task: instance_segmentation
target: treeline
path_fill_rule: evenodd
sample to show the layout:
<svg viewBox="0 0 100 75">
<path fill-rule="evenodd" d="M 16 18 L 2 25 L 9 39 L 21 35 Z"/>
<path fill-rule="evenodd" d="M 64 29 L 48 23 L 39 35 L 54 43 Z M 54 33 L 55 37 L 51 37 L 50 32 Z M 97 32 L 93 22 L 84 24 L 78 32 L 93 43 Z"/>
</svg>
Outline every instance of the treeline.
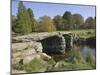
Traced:
<svg viewBox="0 0 100 75">
<path fill-rule="evenodd" d="M 19 2 L 18 11 L 18 12 L 17 16 L 12 15 L 12 31 L 16 33 L 20 33 L 25 34 L 33 32 L 47 32 L 58 31 L 62 30 L 66 31 L 66 30 L 81 29 L 95 29 L 96 25 L 96 17 L 88 17 L 84 22 L 84 17 L 80 14 L 72 14 L 71 12 L 67 11 L 63 14 L 63 16 L 58 15 L 56 16 L 52 19 L 48 16 L 39 17 L 41 18 L 38 20 L 35 19 L 34 16 L 33 12 L 31 8 L 26 9 L 26 8 L 23 4 L 23 2 Z"/>
</svg>

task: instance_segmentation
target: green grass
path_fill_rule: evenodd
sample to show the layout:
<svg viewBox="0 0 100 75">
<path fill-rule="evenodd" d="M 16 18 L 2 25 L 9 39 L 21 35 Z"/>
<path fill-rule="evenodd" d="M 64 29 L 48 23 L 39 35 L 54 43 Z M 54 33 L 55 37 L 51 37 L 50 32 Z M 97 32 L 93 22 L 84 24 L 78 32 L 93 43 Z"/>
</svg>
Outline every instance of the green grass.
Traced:
<svg viewBox="0 0 100 75">
<path fill-rule="evenodd" d="M 24 70 L 24 65 L 23 65 L 19 63 L 15 64 L 13 64 L 12 67 L 13 69 L 18 70 Z"/>
<path fill-rule="evenodd" d="M 25 68 L 26 72 L 30 73 L 33 72 L 40 72 L 45 71 L 45 70 L 47 67 L 47 63 L 40 59 L 35 59 L 33 60 L 29 63 L 25 65 Z"/>
<path fill-rule="evenodd" d="M 94 29 L 76 29 L 78 30 L 74 30 L 64 31 L 56 31 L 59 32 L 67 32 L 78 35 L 79 37 L 84 38 L 95 37 L 96 33 L 96 30 Z"/>
<path fill-rule="evenodd" d="M 44 72 L 49 71 L 47 72 L 54 71 L 60 71 L 67 70 L 65 71 L 70 70 L 80 70 L 95 69 L 96 68 L 95 59 L 95 57 L 91 54 L 89 53 L 87 57 L 85 58 L 87 59 L 83 59 L 83 58 L 80 53 L 80 51 L 74 50 L 72 50 L 72 51 L 69 58 L 66 58 L 66 60 L 62 60 L 57 62 L 54 61 L 56 60 L 50 59 L 49 60 L 37 59 L 37 58 L 31 61 L 30 63 L 26 64 L 22 65 L 24 64 L 13 64 L 13 69 L 18 70 L 24 70 L 28 73 L 39 72 Z"/>
<path fill-rule="evenodd" d="M 78 35 L 79 37 L 84 38 L 95 37 L 96 36 L 96 32 L 95 29 L 86 29 L 88 30 L 84 29 L 86 30 L 72 30 L 68 32 L 70 32 Z"/>
<path fill-rule="evenodd" d="M 94 55 L 93 55 L 90 53 L 88 54 L 86 59 L 81 56 L 80 51 L 76 50 L 72 50 L 71 54 L 70 54 L 69 58 L 66 58 L 66 60 L 64 60 L 57 62 L 60 64 L 58 66 L 53 68 L 51 71 L 57 71 L 70 70 L 81 70 L 94 69 L 96 68 L 95 59 Z"/>
<path fill-rule="evenodd" d="M 58 62 L 61 64 L 59 66 L 55 68 L 55 67 L 51 70 L 49 71 L 60 71 L 67 70 L 65 71 L 70 70 L 82 70 L 93 69 L 92 65 L 91 67 L 90 64 L 86 63 L 79 63 L 77 64 L 69 62 L 63 61 Z"/>
<path fill-rule="evenodd" d="M 49 61 L 45 61 L 42 59 L 38 59 L 37 58 L 33 59 L 30 63 L 26 64 L 22 65 L 24 64 L 13 64 L 12 68 L 16 70 L 24 70 L 28 73 L 39 72 L 43 72 L 51 70 L 53 65 L 55 64 L 55 61 L 52 59 L 47 60 Z"/>
</svg>

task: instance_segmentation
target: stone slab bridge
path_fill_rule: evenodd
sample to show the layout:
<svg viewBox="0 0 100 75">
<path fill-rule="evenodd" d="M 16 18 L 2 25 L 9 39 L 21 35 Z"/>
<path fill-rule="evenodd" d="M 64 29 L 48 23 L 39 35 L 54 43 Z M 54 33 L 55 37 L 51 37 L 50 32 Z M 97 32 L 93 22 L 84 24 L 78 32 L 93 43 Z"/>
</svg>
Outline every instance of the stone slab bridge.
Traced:
<svg viewBox="0 0 100 75">
<path fill-rule="evenodd" d="M 68 48 L 72 46 L 73 46 L 73 34 L 70 32 L 65 32 L 61 31 L 63 32 L 48 32 L 34 33 L 29 34 L 20 36 L 13 36 L 12 39 L 12 44 L 19 42 L 35 42 L 33 41 L 41 43 L 43 48 L 43 50 L 42 51 L 46 53 L 50 53 L 48 54 L 52 53 L 61 54 L 65 53 L 66 48 Z"/>
</svg>

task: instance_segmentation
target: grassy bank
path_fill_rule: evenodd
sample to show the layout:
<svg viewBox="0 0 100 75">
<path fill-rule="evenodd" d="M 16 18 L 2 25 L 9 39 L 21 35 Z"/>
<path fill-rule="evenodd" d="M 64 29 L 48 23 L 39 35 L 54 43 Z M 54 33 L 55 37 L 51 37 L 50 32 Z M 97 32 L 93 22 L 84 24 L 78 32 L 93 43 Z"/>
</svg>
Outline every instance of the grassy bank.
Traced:
<svg viewBox="0 0 100 75">
<path fill-rule="evenodd" d="M 60 57 L 65 59 L 62 60 L 59 58 L 61 60 L 57 61 L 52 58 L 49 60 L 45 60 L 41 58 L 42 59 L 35 59 L 30 62 L 31 63 L 26 64 L 22 64 L 18 63 L 19 64 L 13 64 L 12 67 L 13 69 L 21 71 L 19 70 L 23 70 L 27 72 L 27 73 L 36 72 L 45 72 L 50 71 L 48 72 L 53 71 L 57 71 L 72 70 L 81 70 L 85 69 L 83 70 L 91 69 L 95 69 L 96 67 L 96 63 L 95 56 L 90 53 L 89 52 L 85 60 L 84 58 L 83 58 L 79 50 L 75 49 L 77 50 L 72 50 L 69 54 L 69 56 L 65 58 L 66 57 Z M 95 37 L 95 30 L 91 29 L 87 29 L 89 30 L 78 30 L 64 31 L 60 31 L 63 32 L 72 32 L 70 33 L 75 34 L 79 36 L 77 37 L 86 38 Z M 36 33 L 31 33 L 34 34 L 34 36 L 32 36 L 33 37 L 35 36 L 36 37 L 35 35 L 39 35 Z M 41 35 L 45 34 L 41 32 L 42 33 Z"/>
<path fill-rule="evenodd" d="M 95 59 L 94 55 L 93 55 L 89 53 L 87 57 L 86 58 L 85 60 L 81 55 L 79 50 L 77 53 L 77 50 L 73 50 L 70 55 L 69 57 L 64 60 L 59 61 L 57 62 L 53 59 L 47 60 L 39 59 L 35 59 L 30 62 L 30 63 L 22 65 L 23 64 L 15 64 L 13 65 L 13 69 L 19 70 L 23 70 L 27 72 L 27 73 L 38 72 L 47 72 L 58 71 L 62 71 L 77 70 L 84 70 L 95 69 L 96 68 Z"/>
<path fill-rule="evenodd" d="M 80 37 L 84 38 L 95 37 L 96 36 L 96 32 L 95 29 L 86 29 L 84 30 L 74 30 L 68 31 L 75 34 L 76 34 Z"/>
</svg>

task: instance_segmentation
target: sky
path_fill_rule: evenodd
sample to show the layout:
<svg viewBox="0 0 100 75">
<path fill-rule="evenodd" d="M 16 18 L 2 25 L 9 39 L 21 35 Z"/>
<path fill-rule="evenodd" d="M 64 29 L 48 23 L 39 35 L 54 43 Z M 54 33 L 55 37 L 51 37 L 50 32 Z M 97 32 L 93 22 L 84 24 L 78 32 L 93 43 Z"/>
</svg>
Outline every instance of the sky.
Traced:
<svg viewBox="0 0 100 75">
<path fill-rule="evenodd" d="M 95 15 L 95 6 L 82 5 L 78 5 L 66 4 L 59 4 L 55 3 L 57 4 L 53 3 L 45 3 L 41 2 L 43 3 L 37 2 L 33 2 L 25 1 L 27 2 L 23 2 L 24 6 L 27 8 L 31 8 L 33 11 L 35 18 L 35 19 L 39 19 L 41 17 L 46 15 L 47 16 L 51 16 L 49 17 L 54 18 L 54 16 L 59 15 L 63 16 L 62 15 L 66 12 L 64 11 L 69 11 L 73 14 L 77 14 L 75 13 L 81 14 L 84 18 L 85 19 L 89 17 L 94 17 Z M 16 1 L 13 0 L 12 3 L 12 15 L 15 15 L 16 16 L 18 12 L 18 3 L 20 2 Z"/>
</svg>

